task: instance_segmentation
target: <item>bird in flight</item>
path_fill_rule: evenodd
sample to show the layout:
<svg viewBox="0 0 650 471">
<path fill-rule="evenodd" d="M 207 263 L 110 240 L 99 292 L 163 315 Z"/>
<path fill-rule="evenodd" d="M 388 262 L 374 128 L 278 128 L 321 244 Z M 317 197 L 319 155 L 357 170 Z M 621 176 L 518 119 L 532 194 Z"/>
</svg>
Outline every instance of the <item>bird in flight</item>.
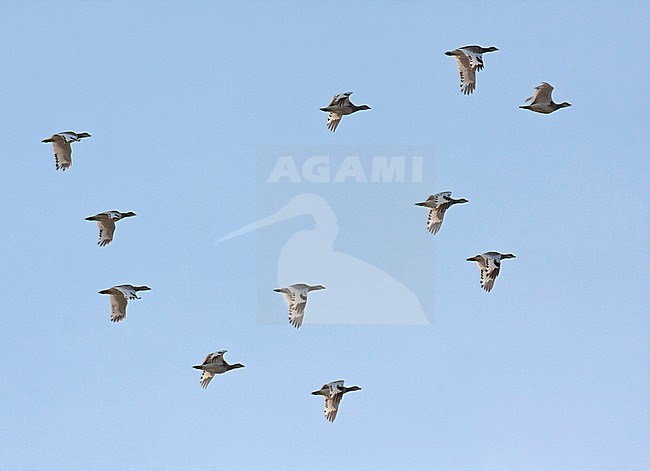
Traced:
<svg viewBox="0 0 650 471">
<path fill-rule="evenodd" d="M 328 106 L 320 109 L 321 111 L 328 112 L 327 128 L 333 132 L 337 129 L 342 116 L 351 114 L 361 110 L 367 110 L 372 109 L 367 105 L 363 105 L 357 106 L 350 102 L 350 95 L 354 92 L 347 92 L 335 95 Z"/>
<path fill-rule="evenodd" d="M 475 45 L 471 45 L 445 52 L 446 55 L 455 57 L 460 75 L 460 86 L 462 93 L 467 95 L 472 94 L 476 87 L 476 72 L 482 70 L 484 66 L 482 54 L 499 50 L 493 46 L 486 48 Z"/>
<path fill-rule="evenodd" d="M 321 285 L 310 285 L 300 283 L 302 284 L 295 284 L 282 288 L 274 289 L 275 292 L 283 293 L 289 307 L 289 321 L 292 326 L 299 328 L 302 324 L 304 316 L 304 312 L 307 301 L 308 292 L 312 291 L 325 289 L 325 287 Z"/>
<path fill-rule="evenodd" d="M 77 142 L 84 138 L 91 137 L 91 135 L 85 132 L 79 133 L 71 131 L 66 131 L 55 134 L 49 138 L 43 139 L 42 142 L 47 143 L 52 143 L 55 159 L 56 170 L 65 170 L 72 166 L 72 153 L 71 142 Z"/>
<path fill-rule="evenodd" d="M 442 225 L 445 212 L 453 205 L 456 204 L 466 203 L 469 201 L 463 198 L 457 199 L 451 198 L 452 192 L 446 191 L 429 196 L 426 201 L 415 203 L 415 205 L 422 206 L 430 209 L 429 210 L 427 224 L 427 228 L 430 233 L 435 235 L 440 229 Z"/>
<path fill-rule="evenodd" d="M 244 365 L 240 363 L 232 364 L 228 364 L 223 357 L 227 350 L 222 350 L 217 352 L 209 353 L 201 365 L 194 365 L 193 368 L 202 370 L 202 374 L 200 380 L 201 387 L 206 389 L 215 374 L 222 374 L 230 370 L 244 367 Z"/>
<path fill-rule="evenodd" d="M 515 255 L 511 254 L 503 254 L 491 251 L 467 259 L 467 261 L 475 261 L 480 269 L 480 279 L 481 285 L 485 291 L 489 292 L 492 290 L 495 281 L 500 272 L 501 261 L 504 259 L 515 258 Z"/>
<path fill-rule="evenodd" d="M 84 219 L 97 222 L 99 229 L 99 238 L 98 245 L 102 247 L 108 244 L 112 241 L 115 228 L 115 223 L 123 218 L 136 216 L 136 214 L 132 212 L 127 212 L 123 213 L 115 210 L 103 212 L 86 218 Z"/>
<path fill-rule="evenodd" d="M 530 102 L 530 105 L 520 106 L 520 108 L 544 114 L 549 114 L 561 108 L 572 106 L 570 102 L 563 102 L 559 104 L 552 101 L 552 91 L 555 89 L 551 85 L 543 81 L 542 84 L 536 87 L 533 95 L 525 100 L 526 102 Z"/>
<path fill-rule="evenodd" d="M 98 292 L 101 294 L 105 294 L 110 296 L 111 313 L 111 322 L 120 322 L 126 318 L 126 308 L 129 300 L 137 299 L 141 299 L 136 292 L 152 290 L 147 286 L 135 286 L 126 284 L 124 285 L 119 285 Z"/>
<path fill-rule="evenodd" d="M 329 422 L 333 422 L 335 420 L 343 395 L 348 392 L 360 390 L 362 389 L 358 386 L 344 387 L 344 380 L 339 380 L 325 384 L 318 390 L 311 393 L 313 395 L 319 395 L 324 397 L 325 402 L 324 413 L 325 417 Z"/>
</svg>

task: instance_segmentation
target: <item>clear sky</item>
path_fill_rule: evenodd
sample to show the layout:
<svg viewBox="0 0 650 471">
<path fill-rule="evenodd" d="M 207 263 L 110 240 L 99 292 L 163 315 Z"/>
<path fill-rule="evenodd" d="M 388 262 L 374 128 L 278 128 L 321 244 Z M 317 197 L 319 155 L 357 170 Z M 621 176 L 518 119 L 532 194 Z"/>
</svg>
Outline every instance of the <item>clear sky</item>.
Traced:
<svg viewBox="0 0 650 471">
<path fill-rule="evenodd" d="M 220 2 L 52 2 L 4 1 L 0 21 L 0 105 L 5 155 L 0 177 L 2 324 L 0 331 L 0 470 L 222 469 L 227 470 L 645 470 L 650 469 L 650 335 L 647 254 L 649 248 L 648 69 L 645 56 L 650 8 L 646 2 Z M 382 269 L 417 294 L 430 325 L 306 324 L 298 331 L 288 325 L 283 297 L 272 291 L 278 280 L 259 288 L 268 259 L 277 260 L 280 241 L 314 225 L 305 215 L 222 242 L 216 240 L 281 208 L 295 195 L 314 188 L 294 188 L 284 196 L 259 180 L 267 146 L 308 146 L 328 154 L 334 146 L 432 147 L 421 184 L 400 186 L 325 183 L 322 189 L 337 218 L 336 250 Z M 473 96 L 461 95 L 455 62 L 443 52 L 467 44 L 495 45 L 500 51 L 487 55 Z M 425 231 L 426 211 L 412 204 L 445 189 L 471 202 L 451 209 L 440 233 L 434 237 Z M 110 323 L 108 298 L 96 292 L 119 283 L 147 284 L 153 289 L 129 305 L 126 322 Z M 72 169 L 56 172 L 51 147 L 40 140 L 65 129 L 90 132 L 92 137 L 74 145 Z M 308 393 L 337 378 L 364 389 L 346 395 L 335 424 L 324 421 L 322 400 Z M 480 290 L 477 267 L 464 259 L 489 250 L 512 252 L 490 294 Z M 342 91 L 354 91 L 353 101 L 373 108 L 344 118 L 335 134 L 328 131 L 320 108 Z M 226 359 L 247 366 L 215 378 L 205 391 L 192 365 L 219 349 L 228 349 Z M 554 99 L 574 104 L 548 116 L 517 109 L 543 80 L 555 86 Z M 97 247 L 97 228 L 84 217 L 113 208 L 138 214 L 118 224 L 113 244 Z M 338 297 L 335 288 L 310 294 L 313 313 Z M 360 275 L 354 288 L 364 294 L 379 288 Z"/>
</svg>

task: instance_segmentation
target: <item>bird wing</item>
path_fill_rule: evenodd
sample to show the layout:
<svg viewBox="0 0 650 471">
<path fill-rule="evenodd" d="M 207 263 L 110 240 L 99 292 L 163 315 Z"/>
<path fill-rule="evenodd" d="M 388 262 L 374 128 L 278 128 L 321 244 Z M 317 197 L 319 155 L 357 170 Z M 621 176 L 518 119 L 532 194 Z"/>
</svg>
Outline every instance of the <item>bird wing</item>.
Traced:
<svg viewBox="0 0 650 471">
<path fill-rule="evenodd" d="M 484 262 L 481 268 L 481 285 L 488 293 L 493 289 L 494 283 L 496 279 L 499 274 L 500 268 L 500 263 L 499 259 L 494 257 L 488 256 L 483 257 Z"/>
<path fill-rule="evenodd" d="M 324 414 L 327 420 L 331 422 L 335 420 L 341 400 L 343 393 L 338 393 L 325 398 L 325 403 Z"/>
<path fill-rule="evenodd" d="M 481 269 L 481 285 L 485 291 L 490 292 L 494 285 L 495 280 L 499 274 L 500 268 L 496 267 L 489 271 L 486 269 Z"/>
<path fill-rule="evenodd" d="M 289 308 L 289 320 L 290 324 L 296 328 L 299 328 L 302 324 L 304 316 L 304 310 L 306 306 L 307 298 L 307 292 L 296 292 L 291 295 L 292 301 Z"/>
<path fill-rule="evenodd" d="M 427 224 L 427 228 L 430 233 L 435 235 L 440 230 L 443 220 L 445 212 L 451 205 L 448 201 L 452 193 L 450 192 L 440 192 L 427 198 L 435 203 L 436 207 L 429 210 Z"/>
<path fill-rule="evenodd" d="M 115 224 L 113 220 L 109 218 L 98 220 L 97 223 L 99 230 L 99 238 L 98 245 L 101 247 L 105 246 L 113 240 L 113 236 L 115 228 Z"/>
<path fill-rule="evenodd" d="M 71 157 L 72 151 L 70 143 L 65 141 L 64 139 L 59 136 L 59 138 L 52 141 L 53 150 L 54 152 L 56 169 L 64 171 L 72 165 L 72 159 Z"/>
<path fill-rule="evenodd" d="M 344 92 L 346 93 L 341 93 L 333 96 L 332 100 L 328 106 L 346 106 L 350 104 L 350 100 L 349 98 L 352 93 L 353 92 Z"/>
<path fill-rule="evenodd" d="M 435 199 L 437 204 L 439 204 L 442 202 L 448 201 L 452 194 L 452 192 L 450 191 L 444 191 L 446 192 L 441 192 L 434 195 L 433 196 Z"/>
<path fill-rule="evenodd" d="M 120 292 L 121 292 L 125 299 L 140 299 L 140 297 L 138 297 L 136 292 L 132 286 L 128 285 L 119 285 L 119 286 L 112 287 Z"/>
<path fill-rule="evenodd" d="M 430 209 L 429 212 L 427 224 L 427 228 L 430 233 L 434 235 L 438 233 L 442 225 L 445 211 L 448 206 L 443 208 L 439 207 L 435 209 Z"/>
<path fill-rule="evenodd" d="M 535 88 L 535 93 L 524 101 L 529 101 L 533 104 L 538 103 L 545 104 L 549 104 L 552 100 L 552 91 L 555 89 L 551 85 L 545 82 L 541 82 L 543 83 Z"/>
<path fill-rule="evenodd" d="M 77 133 L 73 131 L 66 131 L 64 132 L 57 133 L 61 138 L 67 142 L 76 142 L 80 140 Z"/>
<path fill-rule="evenodd" d="M 224 360 L 223 357 L 227 350 L 223 350 L 218 352 L 208 354 L 206 358 L 203 363 L 204 365 L 207 364 L 224 364 Z"/>
<path fill-rule="evenodd" d="M 475 69 L 479 71 L 483 69 L 484 66 L 481 52 L 476 52 L 468 48 L 461 48 L 460 50 L 467 58 L 469 62 L 469 66 L 473 69 Z"/>
<path fill-rule="evenodd" d="M 207 387 L 214 376 L 214 373 L 204 370 L 203 369 L 202 374 L 200 380 L 201 387 L 205 389 Z"/>
<path fill-rule="evenodd" d="M 336 130 L 342 117 L 342 116 L 338 114 L 330 111 L 328 115 L 327 128 L 333 132 Z"/>
<path fill-rule="evenodd" d="M 459 72 L 461 83 L 460 85 L 462 93 L 467 95 L 471 94 L 475 90 L 476 84 L 476 79 L 475 68 L 471 67 L 469 58 L 464 54 L 454 56 L 456 60 Z"/>
<path fill-rule="evenodd" d="M 127 298 L 123 294 L 110 294 L 111 314 L 111 322 L 119 322 L 125 319 L 126 317 Z"/>
</svg>

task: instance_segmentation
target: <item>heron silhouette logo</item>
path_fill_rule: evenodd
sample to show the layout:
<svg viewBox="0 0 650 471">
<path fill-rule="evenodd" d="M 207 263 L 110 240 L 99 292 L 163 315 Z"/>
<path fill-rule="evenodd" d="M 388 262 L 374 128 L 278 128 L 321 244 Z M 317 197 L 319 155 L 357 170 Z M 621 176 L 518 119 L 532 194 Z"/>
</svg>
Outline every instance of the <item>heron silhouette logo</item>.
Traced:
<svg viewBox="0 0 650 471">
<path fill-rule="evenodd" d="M 257 244 L 257 284 L 258 320 L 264 323 L 287 323 L 287 309 L 284 298 L 274 293 L 273 289 L 297 283 L 318 284 L 325 286 L 326 290 L 309 297 L 303 324 L 382 324 L 425 325 L 431 323 L 416 292 L 421 291 L 411 286 L 413 279 L 405 280 L 400 277 L 406 270 L 397 253 L 391 250 L 392 232 L 400 230 L 394 226 L 382 239 L 373 233 L 372 221 L 367 212 L 375 212 L 382 197 L 394 205 L 396 196 L 407 205 L 415 194 L 409 184 L 422 185 L 423 152 L 405 155 L 401 147 L 397 166 L 375 148 L 353 148 L 358 154 L 352 154 L 350 148 L 288 148 L 266 148 L 258 154 L 258 220 L 242 227 L 222 237 L 220 243 L 255 232 Z M 400 189 L 393 191 L 384 191 L 387 185 L 377 185 L 373 188 L 361 183 L 372 183 L 388 183 Z M 315 172 L 316 161 L 328 169 Z M 367 236 L 377 243 L 370 245 L 363 241 Z M 370 168 L 380 162 L 380 171 Z M 309 176 L 320 175 L 315 181 Z M 231 240 L 229 244 L 243 243 Z M 367 163 L 368 171 L 361 166 Z M 351 164 L 351 155 L 356 156 Z"/>
</svg>

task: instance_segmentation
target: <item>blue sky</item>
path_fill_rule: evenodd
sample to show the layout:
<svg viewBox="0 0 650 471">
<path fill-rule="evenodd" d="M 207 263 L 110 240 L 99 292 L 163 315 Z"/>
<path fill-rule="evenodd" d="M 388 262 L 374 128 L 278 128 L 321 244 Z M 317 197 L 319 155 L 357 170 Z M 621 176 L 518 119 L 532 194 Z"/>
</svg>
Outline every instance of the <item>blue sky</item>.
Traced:
<svg viewBox="0 0 650 471">
<path fill-rule="evenodd" d="M 650 393 L 647 253 L 649 236 L 648 185 L 648 69 L 643 61 L 650 7 L 641 2 L 624 3 L 404 2 L 38 2 L 5 2 L 1 21 L 2 110 L 6 163 L 0 175 L 3 300 L 0 469 L 68 470 L 105 469 L 312 469 L 569 470 L 645 470 L 650 468 Z M 376 198 L 377 205 L 357 204 L 361 221 L 376 221 L 372 229 L 341 214 L 336 247 L 426 289 L 417 291 L 433 322 L 429 326 L 304 325 L 298 332 L 283 321 L 287 308 L 279 295 L 257 300 L 257 274 L 265 249 L 260 232 L 217 244 L 218 238 L 258 219 L 258 196 L 265 193 L 256 176 L 262 146 L 432 146 L 434 170 L 401 209 L 386 186 L 330 190 L 333 206 Z M 487 55 L 473 96 L 460 94 L 456 66 L 443 52 L 466 44 L 497 45 L 499 52 Z M 424 229 L 426 214 L 412 203 L 444 189 L 471 201 L 450 211 L 441 232 L 434 239 Z M 96 292 L 119 283 L 147 284 L 153 288 L 130 306 L 125 323 L 111 324 L 107 299 Z M 92 137 L 74 146 L 72 169 L 55 172 L 51 148 L 39 140 L 66 129 L 91 132 Z M 477 267 L 464 259 L 487 250 L 514 252 L 489 295 L 479 288 Z M 308 393 L 337 378 L 364 389 L 346 396 L 335 424 L 324 421 L 321 400 Z M 336 133 L 327 132 L 323 107 L 334 93 L 351 90 L 356 104 L 369 104 L 373 109 L 344 118 Z M 218 349 L 228 349 L 227 359 L 247 366 L 217 378 L 203 391 L 191 366 Z M 555 86 L 554 98 L 574 105 L 547 116 L 517 109 L 542 80 Z M 96 247 L 96 226 L 83 218 L 111 208 L 138 214 L 119 224 L 113 244 Z M 287 236 L 311 223 L 303 217 L 281 226 Z M 259 323 L 259 312 L 278 310 L 282 323 Z M 309 303 L 324 302 L 336 292 L 315 292 Z M 358 290 L 373 289 L 360 278 Z"/>
</svg>

